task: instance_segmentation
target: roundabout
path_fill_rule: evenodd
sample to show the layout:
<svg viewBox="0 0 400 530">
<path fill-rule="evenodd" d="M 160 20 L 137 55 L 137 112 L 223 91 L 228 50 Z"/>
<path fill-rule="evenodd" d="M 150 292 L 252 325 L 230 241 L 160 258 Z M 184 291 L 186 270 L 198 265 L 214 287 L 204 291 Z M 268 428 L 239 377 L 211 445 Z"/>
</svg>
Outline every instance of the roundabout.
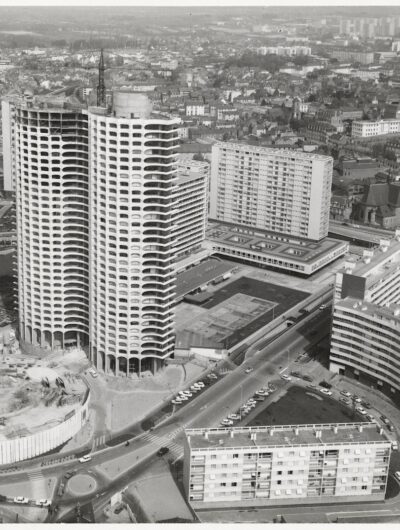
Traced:
<svg viewBox="0 0 400 530">
<path fill-rule="evenodd" d="M 89 494 L 95 492 L 98 486 L 97 482 L 91 475 L 87 474 L 77 474 L 69 479 L 67 483 L 67 489 L 70 494 L 74 496 L 81 496 Z"/>
</svg>

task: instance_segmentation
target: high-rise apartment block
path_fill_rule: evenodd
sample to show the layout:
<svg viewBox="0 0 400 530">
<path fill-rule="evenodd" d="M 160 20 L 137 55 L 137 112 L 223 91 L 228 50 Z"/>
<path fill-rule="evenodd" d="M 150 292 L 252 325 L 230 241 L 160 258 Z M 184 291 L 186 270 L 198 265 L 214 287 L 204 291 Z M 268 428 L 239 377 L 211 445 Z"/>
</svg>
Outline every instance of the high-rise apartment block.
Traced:
<svg viewBox="0 0 400 530">
<path fill-rule="evenodd" d="M 88 285 L 89 265 L 88 164 L 88 117 L 79 110 L 36 107 L 25 101 L 15 103 L 3 101 L 3 132 L 5 147 L 5 163 L 6 189 L 15 190 L 18 251 L 18 299 L 20 335 L 23 341 L 49 349 L 77 344 L 87 345 L 89 341 L 89 302 Z"/>
<path fill-rule="evenodd" d="M 398 229 L 395 240 L 382 240 L 378 251 L 364 250 L 364 258 L 356 263 L 348 262 L 343 270 L 336 274 L 336 287 L 331 337 L 330 358 L 330 371 L 352 376 L 374 385 L 391 395 L 396 394 L 400 391 L 400 231 Z"/>
<path fill-rule="evenodd" d="M 156 371 L 174 351 L 173 307 L 175 300 L 175 268 L 176 251 L 184 252 L 190 248 L 190 239 L 200 238 L 204 231 L 204 218 L 192 214 L 191 203 L 196 186 L 189 177 L 179 192 L 177 177 L 177 153 L 179 121 L 153 112 L 149 100 L 140 94 L 115 93 L 111 110 L 100 107 L 78 108 L 65 104 L 63 108 L 35 100 L 3 101 L 3 132 L 7 153 L 5 172 L 8 189 L 16 189 L 17 208 L 19 316 L 21 338 L 26 342 L 42 348 L 62 348 L 72 345 L 87 345 L 90 357 L 97 368 L 108 373 L 126 375 L 147 370 Z M 193 204 L 193 212 L 196 208 L 204 214 L 204 207 Z M 184 212 L 177 211 L 180 202 Z M 196 233 L 196 222 L 202 225 Z"/>
<path fill-rule="evenodd" d="M 175 220 L 176 228 L 174 232 L 175 238 L 175 253 L 176 259 L 180 260 L 184 258 L 189 254 L 201 248 L 205 235 L 208 210 L 209 162 L 193 160 L 182 155 L 178 158 L 177 167 L 177 187 L 175 195 L 177 212 Z"/>
<path fill-rule="evenodd" d="M 328 230 L 332 172 L 332 157 L 301 152 L 294 150 L 253 146 L 247 144 L 228 142 L 219 142 L 212 147 L 211 183 L 210 190 L 210 219 L 247 226 L 318 241 L 327 236 Z"/>
<path fill-rule="evenodd" d="M 370 502 L 384 499 L 388 474 L 391 444 L 382 429 L 374 423 L 341 423 L 334 424 L 246 427 L 186 430 L 184 461 L 184 486 L 188 500 L 193 508 L 239 507 L 347 502 Z"/>
</svg>

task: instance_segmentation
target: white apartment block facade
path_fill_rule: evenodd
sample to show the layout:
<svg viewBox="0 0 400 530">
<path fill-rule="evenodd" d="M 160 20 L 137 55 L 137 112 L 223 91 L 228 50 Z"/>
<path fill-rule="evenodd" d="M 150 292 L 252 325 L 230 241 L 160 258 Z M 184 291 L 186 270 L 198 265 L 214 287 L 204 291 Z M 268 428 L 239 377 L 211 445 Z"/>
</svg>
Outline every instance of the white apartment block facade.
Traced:
<svg viewBox="0 0 400 530">
<path fill-rule="evenodd" d="M 185 112 L 186 116 L 204 116 L 206 113 L 206 106 L 205 104 L 191 103 L 187 103 L 185 107 Z"/>
<path fill-rule="evenodd" d="M 209 166 L 208 162 L 197 161 L 183 157 L 179 157 L 177 164 L 177 185 L 175 194 L 177 214 L 176 213 L 174 234 L 175 244 L 175 255 L 177 260 L 181 260 L 191 253 L 201 248 L 203 242 L 205 238 L 208 208 Z"/>
<path fill-rule="evenodd" d="M 213 145 L 212 155 L 210 195 L 210 218 L 217 220 L 315 240 L 320 240 L 328 235 L 332 172 L 332 157 L 325 156 L 285 149 L 268 148 L 230 142 L 219 142 Z"/>
<path fill-rule="evenodd" d="M 364 378 L 391 395 L 400 392 L 400 231 L 397 231 L 396 240 L 383 241 L 380 249 L 373 254 L 372 251 L 365 251 L 367 255 L 359 263 L 348 263 L 344 271 L 338 272 L 336 276 L 336 287 L 331 337 L 330 356 L 330 370 L 334 372 Z"/>
<path fill-rule="evenodd" d="M 99 108 L 65 110 L 37 102 L 5 102 L 2 106 L 10 127 L 3 132 L 11 148 L 6 171 L 8 185 L 16 191 L 17 207 L 19 316 L 21 337 L 25 342 L 47 349 L 62 348 L 75 345 L 87 345 L 90 358 L 98 369 L 114 375 L 128 375 L 149 370 L 154 373 L 174 351 L 175 253 L 179 232 L 176 227 L 177 205 L 177 153 L 179 120 L 153 113 L 148 99 L 140 94 L 115 93 L 112 112 Z M 186 218 L 182 218 L 181 226 L 184 231 Z"/>
<path fill-rule="evenodd" d="M 400 119 L 389 119 L 387 120 L 371 121 L 365 120 L 353 121 L 351 135 L 356 138 L 365 138 L 382 135 L 400 133 Z"/>
<path fill-rule="evenodd" d="M 194 509 L 329 503 L 344 502 L 367 502 L 383 500 L 385 495 L 391 448 L 391 443 L 381 428 L 374 423 L 343 423 L 336 424 L 292 425 L 206 429 L 190 429 L 185 431 L 186 435 L 184 447 L 184 486 L 188 501 Z"/>
</svg>

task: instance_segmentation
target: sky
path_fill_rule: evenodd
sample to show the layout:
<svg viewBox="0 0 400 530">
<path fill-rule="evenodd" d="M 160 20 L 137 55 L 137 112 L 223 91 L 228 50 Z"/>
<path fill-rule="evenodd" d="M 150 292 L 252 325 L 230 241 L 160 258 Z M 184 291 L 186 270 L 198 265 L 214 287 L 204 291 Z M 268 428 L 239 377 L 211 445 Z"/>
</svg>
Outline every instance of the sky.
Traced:
<svg viewBox="0 0 400 530">
<path fill-rule="evenodd" d="M 129 7 L 140 6 L 146 7 L 147 6 L 216 6 L 220 7 L 227 6 L 259 6 L 263 7 L 272 6 L 357 6 L 399 6 L 398 0 L 385 0 L 383 3 L 378 0 L 310 0 L 306 1 L 302 0 L 205 0 L 117 0 L 113 1 L 107 0 L 7 0 L 0 0 L 0 6 L 87 6 L 125 6 Z"/>
</svg>

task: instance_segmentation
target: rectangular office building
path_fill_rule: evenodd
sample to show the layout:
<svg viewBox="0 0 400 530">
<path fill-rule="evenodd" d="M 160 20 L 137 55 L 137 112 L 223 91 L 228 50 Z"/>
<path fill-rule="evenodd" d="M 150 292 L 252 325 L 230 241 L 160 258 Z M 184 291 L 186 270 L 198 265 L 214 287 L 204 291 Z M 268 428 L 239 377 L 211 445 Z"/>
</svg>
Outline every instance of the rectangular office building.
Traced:
<svg viewBox="0 0 400 530">
<path fill-rule="evenodd" d="M 186 429 L 184 461 L 184 485 L 188 501 L 194 509 L 198 509 L 247 506 L 331 503 L 354 501 L 365 502 L 383 500 L 385 495 L 391 447 L 391 443 L 381 428 L 374 423 L 359 423 L 321 424 L 203 429 Z"/>
</svg>

